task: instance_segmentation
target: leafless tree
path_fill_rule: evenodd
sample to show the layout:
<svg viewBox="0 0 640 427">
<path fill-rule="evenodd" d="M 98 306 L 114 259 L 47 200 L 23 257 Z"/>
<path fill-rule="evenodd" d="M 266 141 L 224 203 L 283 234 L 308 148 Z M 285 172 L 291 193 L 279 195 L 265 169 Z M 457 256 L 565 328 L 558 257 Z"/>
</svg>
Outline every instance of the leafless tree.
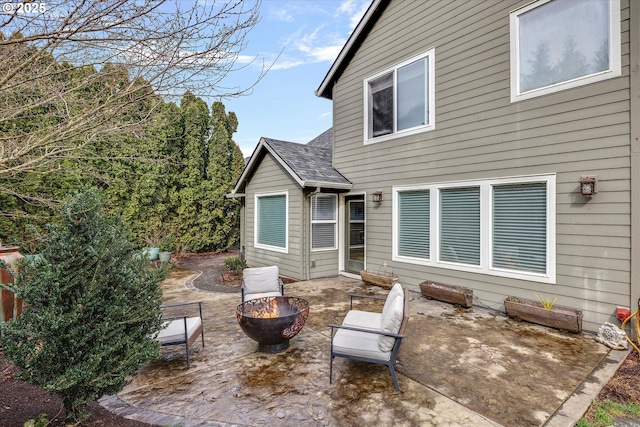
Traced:
<svg viewBox="0 0 640 427">
<path fill-rule="evenodd" d="M 247 94 L 266 72 L 264 68 L 244 87 L 225 87 L 225 76 L 246 65 L 237 60 L 246 45 L 247 35 L 257 22 L 260 0 L 209 0 L 198 2 L 155 0 L 48 0 L 19 3 L 6 0 L 0 12 L 0 191 L 26 199 L 38 196 L 20 193 L 13 184 L 17 177 L 32 173 L 45 173 L 59 168 L 61 159 L 79 159 L 95 155 L 91 148 L 99 141 L 118 141 L 113 135 L 135 135 L 144 132 L 155 108 L 169 97 L 177 97 L 189 90 L 199 95 L 220 99 Z M 38 123 L 32 126 L 15 126 L 21 120 Z M 119 116 L 128 111 L 128 120 L 121 120 Z M 47 117 L 38 121 L 38 115 Z"/>
</svg>

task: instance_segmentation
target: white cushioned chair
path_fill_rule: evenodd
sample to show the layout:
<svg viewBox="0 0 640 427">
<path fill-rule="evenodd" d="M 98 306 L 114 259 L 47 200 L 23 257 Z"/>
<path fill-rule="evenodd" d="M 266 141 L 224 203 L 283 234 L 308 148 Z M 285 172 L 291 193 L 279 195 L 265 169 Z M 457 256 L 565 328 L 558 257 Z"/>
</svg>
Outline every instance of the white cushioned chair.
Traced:
<svg viewBox="0 0 640 427">
<path fill-rule="evenodd" d="M 188 369 L 190 365 L 189 349 L 200 335 L 201 336 L 203 348 L 204 346 L 204 336 L 202 318 L 202 301 L 194 302 L 163 305 L 160 309 L 170 309 L 173 311 L 180 310 L 187 306 L 198 304 L 198 316 L 179 315 L 163 318 L 164 322 L 164 327 L 158 333 L 156 338 L 161 344 L 161 346 L 180 345 L 185 345 L 187 364 Z"/>
<path fill-rule="evenodd" d="M 279 270 L 278 266 L 270 266 L 268 267 L 263 267 L 247 268 L 243 270 L 243 278 L 241 286 L 242 302 L 253 299 L 271 296 L 284 296 L 284 285 L 282 281 L 279 277 Z"/>
<path fill-rule="evenodd" d="M 351 308 L 345 317 L 341 325 L 330 324 L 331 330 L 330 377 L 330 384 L 332 380 L 332 366 L 334 357 L 340 357 L 367 362 L 388 365 L 396 391 L 400 391 L 394 368 L 396 358 L 407 324 L 409 315 L 408 302 L 408 290 L 402 288 L 401 284 L 395 284 L 386 299 L 385 304 L 381 313 L 353 310 L 353 297 L 380 299 L 384 300 L 385 298 L 364 295 L 350 294 L 351 300 Z"/>
</svg>

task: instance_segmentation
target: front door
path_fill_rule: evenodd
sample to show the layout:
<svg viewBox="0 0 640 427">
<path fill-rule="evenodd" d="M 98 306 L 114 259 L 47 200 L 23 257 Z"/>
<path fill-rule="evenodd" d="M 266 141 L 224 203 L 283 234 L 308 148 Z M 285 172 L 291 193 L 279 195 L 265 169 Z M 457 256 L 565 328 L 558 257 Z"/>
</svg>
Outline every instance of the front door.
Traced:
<svg viewBox="0 0 640 427">
<path fill-rule="evenodd" d="M 346 209 L 345 252 L 345 270 L 354 273 L 358 273 L 364 269 L 365 243 L 365 219 L 364 196 L 351 196 L 345 198 Z"/>
</svg>

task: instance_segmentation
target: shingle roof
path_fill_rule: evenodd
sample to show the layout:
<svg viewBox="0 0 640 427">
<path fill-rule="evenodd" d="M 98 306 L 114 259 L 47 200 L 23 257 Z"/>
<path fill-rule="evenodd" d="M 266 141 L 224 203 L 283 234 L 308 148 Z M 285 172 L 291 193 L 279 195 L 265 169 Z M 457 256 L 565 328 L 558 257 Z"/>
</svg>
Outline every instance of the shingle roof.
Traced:
<svg viewBox="0 0 640 427">
<path fill-rule="evenodd" d="M 270 152 L 275 159 L 291 176 L 301 187 L 319 187 L 327 189 L 349 190 L 352 186 L 351 182 L 332 166 L 333 134 L 331 127 L 306 144 L 302 144 L 262 137 L 260 141 L 249 160 L 230 197 L 243 196 L 242 192 L 253 171 L 259 164 L 265 151 Z"/>
<path fill-rule="evenodd" d="M 307 144 L 302 144 L 265 138 L 262 140 L 270 146 L 277 155 L 301 181 L 318 186 L 335 184 L 342 185 L 350 185 L 351 183 L 339 172 L 332 165 L 332 130 L 330 129 L 322 134 L 315 138 Z"/>
<path fill-rule="evenodd" d="M 333 147 L 333 131 L 331 127 L 329 129 L 316 137 L 305 145 L 323 148 L 331 151 L 332 153 Z"/>
</svg>

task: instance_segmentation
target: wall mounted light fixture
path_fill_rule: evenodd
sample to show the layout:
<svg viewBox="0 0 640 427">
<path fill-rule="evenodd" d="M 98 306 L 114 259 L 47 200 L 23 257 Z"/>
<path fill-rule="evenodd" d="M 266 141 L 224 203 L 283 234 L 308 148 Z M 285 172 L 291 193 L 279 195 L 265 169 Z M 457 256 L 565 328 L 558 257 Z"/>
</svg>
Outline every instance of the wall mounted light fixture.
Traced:
<svg viewBox="0 0 640 427">
<path fill-rule="evenodd" d="M 597 181 L 596 177 L 592 177 L 582 176 L 579 183 L 580 185 L 580 193 L 582 196 L 591 197 L 597 193 L 596 188 L 596 181 Z"/>
<path fill-rule="evenodd" d="M 372 193 L 372 199 L 374 203 L 381 203 L 383 199 L 382 200 L 382 195 L 383 195 L 382 191 L 376 191 Z"/>
</svg>

